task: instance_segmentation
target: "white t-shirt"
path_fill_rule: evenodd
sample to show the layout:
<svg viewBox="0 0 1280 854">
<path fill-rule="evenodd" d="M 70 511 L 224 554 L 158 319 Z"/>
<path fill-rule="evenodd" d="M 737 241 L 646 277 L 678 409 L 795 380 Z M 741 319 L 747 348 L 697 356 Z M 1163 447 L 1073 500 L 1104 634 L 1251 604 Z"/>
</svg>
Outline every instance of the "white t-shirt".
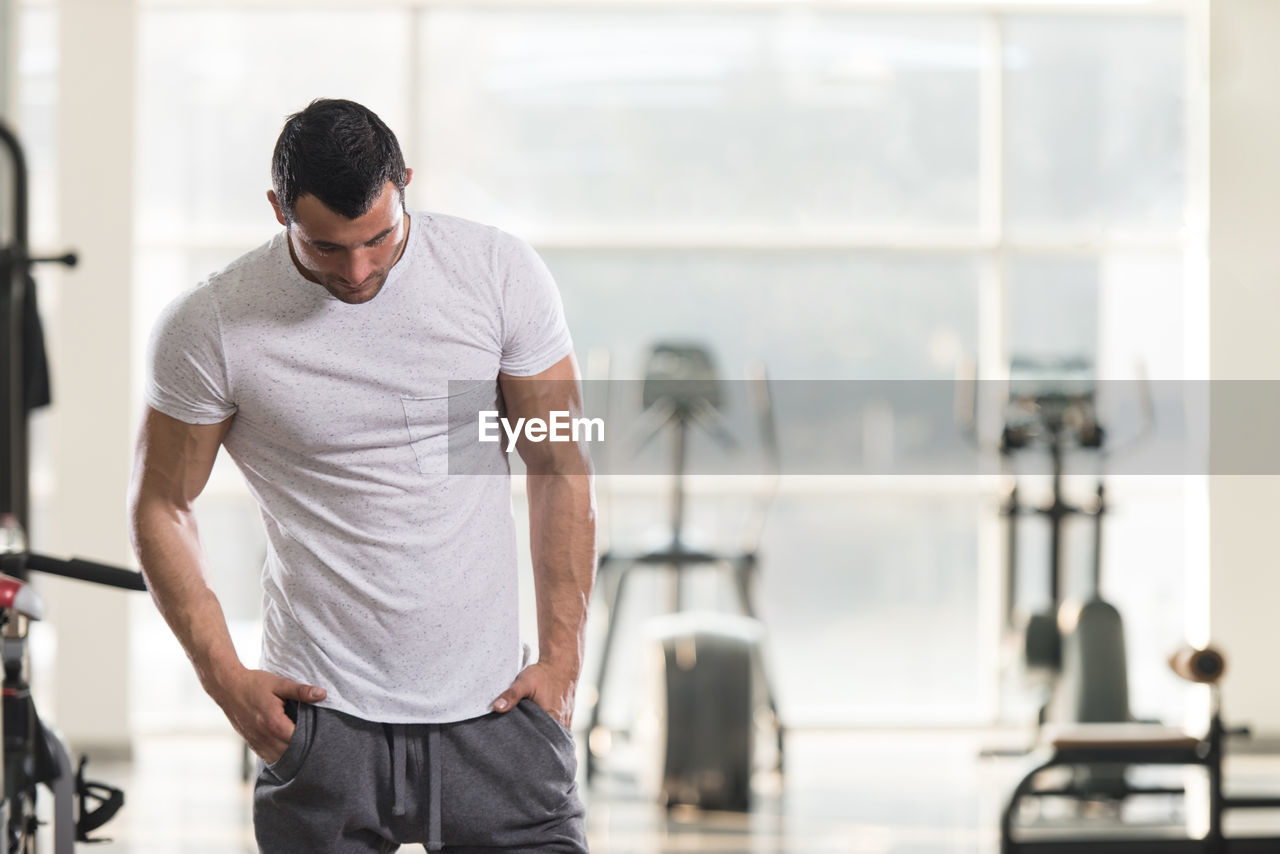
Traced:
<svg viewBox="0 0 1280 854">
<path fill-rule="evenodd" d="M 546 267 L 528 245 L 499 230 L 447 216 L 413 211 L 406 249 L 377 296 L 366 304 L 348 305 L 302 277 L 292 262 L 284 231 L 168 305 L 151 335 L 146 400 L 152 408 L 189 424 L 210 424 L 235 415 L 224 442 L 260 506 L 269 544 L 264 570 L 263 669 L 328 691 L 324 705 L 374 722 L 446 723 L 483 715 L 520 667 L 515 526 L 506 460 L 500 442 L 470 449 L 493 457 L 486 467 L 500 476 L 449 475 L 446 457 L 449 435 L 478 434 L 475 420 L 449 419 L 449 394 L 466 394 L 470 409 L 499 409 L 497 374 L 532 375 L 550 368 L 573 350 L 557 290 Z"/>
</svg>

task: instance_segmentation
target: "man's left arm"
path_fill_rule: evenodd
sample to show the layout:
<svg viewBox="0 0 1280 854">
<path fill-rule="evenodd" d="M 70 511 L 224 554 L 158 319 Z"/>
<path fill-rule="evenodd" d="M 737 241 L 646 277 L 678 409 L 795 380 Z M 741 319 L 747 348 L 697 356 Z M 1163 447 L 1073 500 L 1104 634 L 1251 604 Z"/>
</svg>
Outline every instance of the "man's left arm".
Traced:
<svg viewBox="0 0 1280 854">
<path fill-rule="evenodd" d="M 596 569 L 596 514 L 591 463 L 584 441 L 531 441 L 522 429 L 516 447 L 526 465 L 533 570 L 537 610 L 539 656 L 494 703 L 494 709 L 503 713 L 527 696 L 567 727 L 571 727 L 575 694 L 583 659 L 587 611 Z M 498 374 L 505 405 L 504 417 L 513 425 L 521 418 L 539 418 L 550 425 L 553 413 L 563 413 L 561 420 L 582 417 L 581 384 L 577 365 L 572 353 L 546 371 L 526 377 Z"/>
</svg>

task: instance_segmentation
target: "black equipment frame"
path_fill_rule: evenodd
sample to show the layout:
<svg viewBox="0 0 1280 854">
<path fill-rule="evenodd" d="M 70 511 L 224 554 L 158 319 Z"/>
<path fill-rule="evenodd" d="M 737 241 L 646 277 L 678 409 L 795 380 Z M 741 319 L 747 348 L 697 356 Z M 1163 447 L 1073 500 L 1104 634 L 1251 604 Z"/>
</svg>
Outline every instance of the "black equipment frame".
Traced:
<svg viewBox="0 0 1280 854">
<path fill-rule="evenodd" d="M 1262 854 L 1280 851 L 1280 836 L 1227 838 L 1223 829 L 1225 812 L 1255 809 L 1280 810 L 1280 796 L 1250 797 L 1225 795 L 1222 766 L 1226 736 L 1235 732 L 1227 729 L 1221 716 L 1221 688 L 1211 683 L 1211 710 L 1209 728 L 1203 738 L 1181 737 L 1151 739 L 1116 737 L 1090 738 L 1090 732 L 1104 732 L 1101 725 L 1068 730 L 1017 784 L 1001 817 L 1000 854 Z M 1202 838 L 1180 838 L 1125 831 L 1092 834 L 1074 839 L 1046 837 L 1033 830 L 1040 838 L 1018 838 L 1017 816 L 1024 799 L 1061 796 L 1083 802 L 1095 799 L 1087 787 L 1037 788 L 1036 781 L 1041 773 L 1054 768 L 1109 768 L 1145 765 L 1195 766 L 1206 769 L 1208 780 L 1208 826 Z M 1185 790 L 1126 785 L 1115 802 L 1132 795 L 1184 795 Z M 1138 725 L 1141 730 L 1153 730 L 1152 725 Z"/>
</svg>

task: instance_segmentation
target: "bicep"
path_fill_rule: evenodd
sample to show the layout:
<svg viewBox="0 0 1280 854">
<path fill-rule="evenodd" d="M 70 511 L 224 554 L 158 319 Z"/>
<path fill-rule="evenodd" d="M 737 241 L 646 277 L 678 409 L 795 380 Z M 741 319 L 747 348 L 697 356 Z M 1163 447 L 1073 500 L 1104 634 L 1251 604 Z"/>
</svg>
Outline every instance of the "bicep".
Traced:
<svg viewBox="0 0 1280 854">
<path fill-rule="evenodd" d="M 203 489 L 209 478 L 220 446 L 231 424 L 231 418 L 212 424 L 188 424 L 148 406 L 139 434 L 134 460 L 133 491 L 135 501 L 144 498 L 158 499 L 179 508 L 187 508 Z"/>
<path fill-rule="evenodd" d="M 530 376 L 516 376 L 499 373 L 506 418 L 514 424 L 520 418 L 550 420 L 553 412 L 567 413 L 568 419 L 582 416 L 582 392 L 579 372 L 575 357 L 570 353 L 547 370 Z M 576 442 L 530 441 L 522 434 L 517 444 L 517 449 L 531 474 L 537 474 L 580 470 L 587 458 L 585 447 Z"/>
</svg>

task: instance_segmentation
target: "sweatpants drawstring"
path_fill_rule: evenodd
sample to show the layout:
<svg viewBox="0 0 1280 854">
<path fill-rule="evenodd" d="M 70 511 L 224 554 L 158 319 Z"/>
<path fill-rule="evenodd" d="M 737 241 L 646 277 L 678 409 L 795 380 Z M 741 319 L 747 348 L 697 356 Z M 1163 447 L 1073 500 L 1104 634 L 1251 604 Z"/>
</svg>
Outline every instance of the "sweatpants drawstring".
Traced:
<svg viewBox="0 0 1280 854">
<path fill-rule="evenodd" d="M 432 724 L 427 727 L 428 779 L 428 836 L 426 848 L 428 852 L 439 852 L 443 846 L 441 839 L 441 788 L 440 725 Z"/>
<path fill-rule="evenodd" d="M 386 726 L 389 732 L 390 738 L 392 769 L 391 781 L 392 785 L 393 801 L 392 813 L 396 816 L 402 816 L 406 814 L 406 807 L 405 800 L 407 785 L 406 758 L 406 743 L 403 725 L 387 724 Z"/>
</svg>

